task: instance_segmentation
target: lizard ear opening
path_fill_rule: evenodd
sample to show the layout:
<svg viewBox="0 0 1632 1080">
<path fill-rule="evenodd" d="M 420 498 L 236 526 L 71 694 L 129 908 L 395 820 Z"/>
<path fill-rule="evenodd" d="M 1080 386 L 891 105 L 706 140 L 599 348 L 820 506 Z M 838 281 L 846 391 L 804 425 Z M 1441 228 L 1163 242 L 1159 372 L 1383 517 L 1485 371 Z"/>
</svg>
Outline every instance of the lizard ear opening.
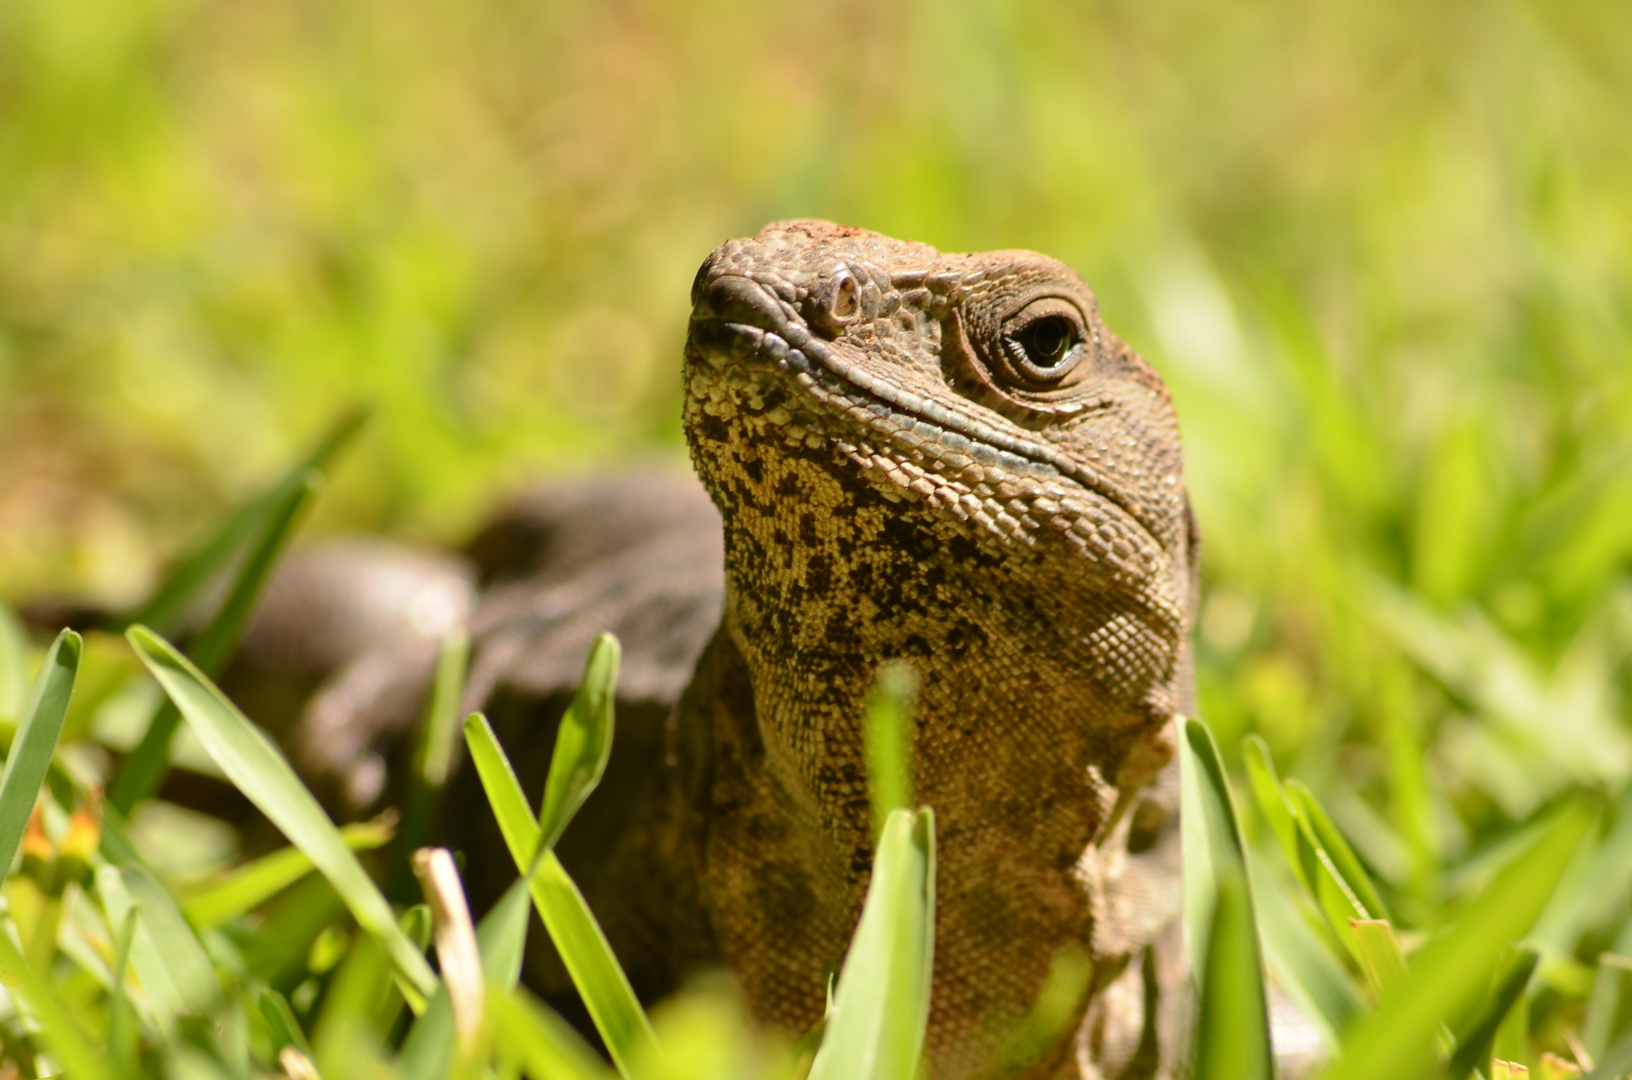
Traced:
<svg viewBox="0 0 1632 1080">
<path fill-rule="evenodd" d="M 861 288 L 855 275 L 847 268 L 841 268 L 818 281 L 811 291 L 809 317 L 814 326 L 835 336 L 861 312 Z"/>
</svg>

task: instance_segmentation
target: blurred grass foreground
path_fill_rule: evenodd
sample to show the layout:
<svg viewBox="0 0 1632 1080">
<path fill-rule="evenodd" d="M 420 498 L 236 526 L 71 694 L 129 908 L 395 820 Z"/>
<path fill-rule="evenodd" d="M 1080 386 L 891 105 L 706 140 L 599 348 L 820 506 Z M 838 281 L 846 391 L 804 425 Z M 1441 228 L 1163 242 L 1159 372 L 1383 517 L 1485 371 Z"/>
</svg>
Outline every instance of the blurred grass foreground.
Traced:
<svg viewBox="0 0 1632 1080">
<path fill-rule="evenodd" d="M 1229 868 L 1244 858 L 1261 925 L 1270 905 L 1312 936 L 1300 946 L 1266 940 L 1270 974 L 1323 1023 L 1329 1050 L 1388 1009 L 1391 963 L 1478 973 L 1452 1043 L 1515 1060 L 1604 1054 L 1632 1022 L 1619 1006 L 1632 945 L 1632 339 L 1632 5 L 1588 2 L 1043 4 L 420 1 L 7 0 L 0 7 L 0 597 L 14 607 L 49 598 L 131 608 L 149 595 L 174 557 L 294 460 L 333 416 L 365 399 L 375 418 L 319 499 L 306 534 L 359 530 L 451 543 L 527 475 L 679 454 L 678 357 L 692 272 L 711 246 L 779 217 L 824 216 L 957 250 L 1028 246 L 1068 260 L 1095 286 L 1106 318 L 1171 384 L 1185 428 L 1190 485 L 1207 542 L 1199 656 L 1203 713 L 1235 783 L 1244 855 L 1224 843 L 1212 923 L 1197 911 L 1197 937 L 1243 911 Z M 405 1007 L 433 990 L 396 937 L 427 941 L 429 915 L 345 913 L 324 879 L 307 879 L 300 903 L 252 891 L 199 915 L 182 885 L 225 873 L 240 851 L 232 830 L 152 803 L 130 840 L 148 854 L 112 875 L 49 870 L 84 857 L 100 709 L 151 710 L 155 691 L 121 641 L 88 639 L 85 675 L 31 782 L 54 793 L 17 848 L 32 885 L 7 888 L 25 959 L 57 965 L 61 1009 L 98 1008 L 97 1062 L 182 1026 L 202 977 L 256 986 L 165 1062 L 172 1075 L 249 1075 L 328 1008 L 400 1040 Z M 1468 947 L 1481 893 L 1579 833 L 1579 855 L 1544 884 L 1533 920 Z M 15 724 L 47 641 L 24 645 L 1 625 L 0 716 Z M 38 1033 L 61 1027 L 7 993 L 0 1059 L 32 1070 Z M 662 1037 L 754 1047 L 735 1013 L 705 997 L 693 1026 Z M 117 924 L 131 908 L 156 913 L 185 970 L 154 975 L 153 941 Z M 116 991 L 125 965 L 179 984 L 131 1016 Z M 250 924 L 305 942 L 283 968 Z M 335 1020 L 315 1038 L 319 1060 L 351 1044 Z M 519 1026 L 549 1027 L 523 998 L 503 998 Z M 1346 915 L 1327 904 L 1337 881 L 1361 908 Z M 398 998 L 369 997 L 395 961 Z M 347 940 L 392 941 L 341 962 Z"/>
</svg>

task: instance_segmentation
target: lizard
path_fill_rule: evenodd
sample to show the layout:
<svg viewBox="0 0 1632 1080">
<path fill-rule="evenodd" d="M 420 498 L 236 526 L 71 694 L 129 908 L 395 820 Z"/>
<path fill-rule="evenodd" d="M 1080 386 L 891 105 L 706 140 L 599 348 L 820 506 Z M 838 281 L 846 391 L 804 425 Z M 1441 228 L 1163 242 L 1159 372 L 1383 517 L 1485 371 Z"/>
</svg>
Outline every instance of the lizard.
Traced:
<svg viewBox="0 0 1632 1080">
<path fill-rule="evenodd" d="M 865 895 L 874 843 L 860 722 L 879 665 L 904 660 L 919 674 L 912 745 L 916 801 L 935 810 L 937 856 L 933 984 L 925 1050 L 929 1077 L 1169 1077 L 1181 1068 L 1187 971 L 1180 935 L 1175 721 L 1196 708 L 1190 640 L 1198 589 L 1199 535 L 1185 489 L 1179 429 L 1169 393 L 1153 369 L 1104 325 L 1091 289 L 1065 263 L 1025 250 L 960 255 L 825 221 L 782 221 L 715 249 L 696 274 L 682 368 L 684 433 L 705 495 L 653 477 L 580 479 L 503 518 L 469 548 L 478 586 L 469 707 L 488 707 L 521 772 L 541 775 L 573 666 L 598 629 L 633 632 L 609 776 L 563 838 L 561 850 L 643 998 L 662 996 L 700 966 L 726 966 L 761 1022 L 800 1033 L 822 1018 L 826 973 L 842 958 Z M 1085 953 L 1094 973 L 1070 1030 L 1017 1063 L 1010 1037 L 1065 951 Z M 370 729 L 393 726 L 329 696 L 284 738 L 310 774 L 354 773 L 361 733 L 337 741 L 348 714 Z M 528 977 L 570 1014 L 572 991 L 551 949 L 529 943 Z M 484 815 L 454 811 L 443 825 L 466 851 L 503 851 Z M 470 768 L 454 776 L 449 806 L 480 804 Z M 474 582 L 451 572 L 439 588 L 460 597 Z M 429 651 L 420 646 L 415 686 L 428 681 Z M 507 862 L 470 858 L 473 879 Z"/>
</svg>

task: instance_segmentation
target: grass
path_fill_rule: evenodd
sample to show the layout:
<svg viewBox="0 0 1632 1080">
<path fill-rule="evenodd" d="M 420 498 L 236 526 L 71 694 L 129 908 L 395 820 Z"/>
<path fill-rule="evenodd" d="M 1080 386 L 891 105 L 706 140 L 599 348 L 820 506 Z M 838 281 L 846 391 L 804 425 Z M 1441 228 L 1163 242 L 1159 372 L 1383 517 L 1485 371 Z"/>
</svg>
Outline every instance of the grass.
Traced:
<svg viewBox="0 0 1632 1080">
<path fill-rule="evenodd" d="M 0 837 L 17 868 L 6 878 L 0 971 L 9 989 L 0 1023 L 4 1057 L 28 1075 L 333 1075 L 362 1066 L 379 1076 L 734 1076 L 907 1079 L 917 1075 L 932 988 L 935 836 L 932 809 L 911 809 L 911 672 L 885 668 L 864 724 L 879 840 L 869 892 L 825 1019 L 797 1047 L 754 1032 L 729 991 L 692 990 L 653 1017 L 639 1004 L 587 905 L 551 849 L 602 775 L 611 750 L 619 644 L 606 634 L 594 644 L 560 730 L 537 816 L 482 715 L 465 719 L 464 739 L 520 876 L 479 927 L 473 926 L 454 861 L 440 848 L 404 852 L 428 902 L 394 907 L 375 880 L 397 880 L 398 868 L 358 860 L 391 838 L 392 822 L 336 828 L 271 741 L 213 685 L 203 668 L 139 623 L 125 632 L 129 647 L 220 772 L 288 839 L 290 847 L 190 882 L 166 872 L 62 736 L 86 651 L 80 635 L 65 630 L 41 657 L 0 778 Z M 1199 1079 L 1273 1076 L 1268 1000 L 1272 984 L 1301 1004 L 1326 1041 L 1325 1080 L 1498 1077 L 1532 1061 L 1538 1075 L 1616 1077 L 1632 1068 L 1632 959 L 1590 951 L 1607 936 L 1618 942 L 1629 922 L 1626 815 L 1584 784 L 1560 794 L 1509 841 L 1460 866 L 1432 866 L 1435 877 L 1465 881 L 1452 904 L 1425 912 L 1408 876 L 1379 876 L 1306 783 L 1281 779 L 1266 742 L 1247 738 L 1238 789 L 1206 724 L 1183 722 L 1184 927 L 1195 963 L 1194 1075 Z M 611 1059 L 605 1062 L 567 1025 L 518 985 L 530 896 Z M 315 483 L 308 473 L 235 541 L 244 553 L 211 627 L 238 622 L 288 537 L 291 515 Z M 457 634 L 444 651 L 422 735 L 421 761 L 445 759 L 450 723 L 440 715 L 458 695 L 467 643 Z M 1012 1044 L 1058 1035 L 1087 974 L 1061 970 Z M 417 800 L 433 804 L 446 770 L 419 770 Z M 150 716 L 149 732 L 167 724 L 163 708 Z M 126 694 L 142 682 L 131 667 Z"/>
</svg>

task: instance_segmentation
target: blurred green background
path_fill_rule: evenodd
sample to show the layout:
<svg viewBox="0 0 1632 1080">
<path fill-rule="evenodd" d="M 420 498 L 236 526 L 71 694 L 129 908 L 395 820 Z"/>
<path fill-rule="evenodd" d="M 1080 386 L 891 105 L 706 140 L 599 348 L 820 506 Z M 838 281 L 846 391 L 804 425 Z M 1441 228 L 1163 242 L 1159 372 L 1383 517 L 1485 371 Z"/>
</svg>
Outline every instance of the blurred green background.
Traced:
<svg viewBox="0 0 1632 1080">
<path fill-rule="evenodd" d="M 1625 696 L 1632 679 L 1632 5 L 1608 2 L 1403 2 L 811 3 L 300 0 L 8 0 L 0 6 L 0 596 L 130 602 L 224 507 L 270 477 L 349 402 L 367 398 L 378 411 L 307 531 L 377 530 L 426 542 L 457 542 L 502 493 L 538 473 L 683 452 L 677 417 L 679 356 L 692 273 L 713 245 L 780 217 L 820 215 L 957 250 L 1028 246 L 1066 259 L 1096 286 L 1107 320 L 1168 377 L 1186 429 L 1190 483 L 1206 535 L 1207 599 L 1200 624 L 1204 711 L 1228 751 L 1256 730 L 1303 776 L 1346 779 L 1322 795 L 1382 876 L 1427 903 L 1441 892 L 1440 869 L 1570 784 L 1618 784 L 1632 769 Z"/>
</svg>

